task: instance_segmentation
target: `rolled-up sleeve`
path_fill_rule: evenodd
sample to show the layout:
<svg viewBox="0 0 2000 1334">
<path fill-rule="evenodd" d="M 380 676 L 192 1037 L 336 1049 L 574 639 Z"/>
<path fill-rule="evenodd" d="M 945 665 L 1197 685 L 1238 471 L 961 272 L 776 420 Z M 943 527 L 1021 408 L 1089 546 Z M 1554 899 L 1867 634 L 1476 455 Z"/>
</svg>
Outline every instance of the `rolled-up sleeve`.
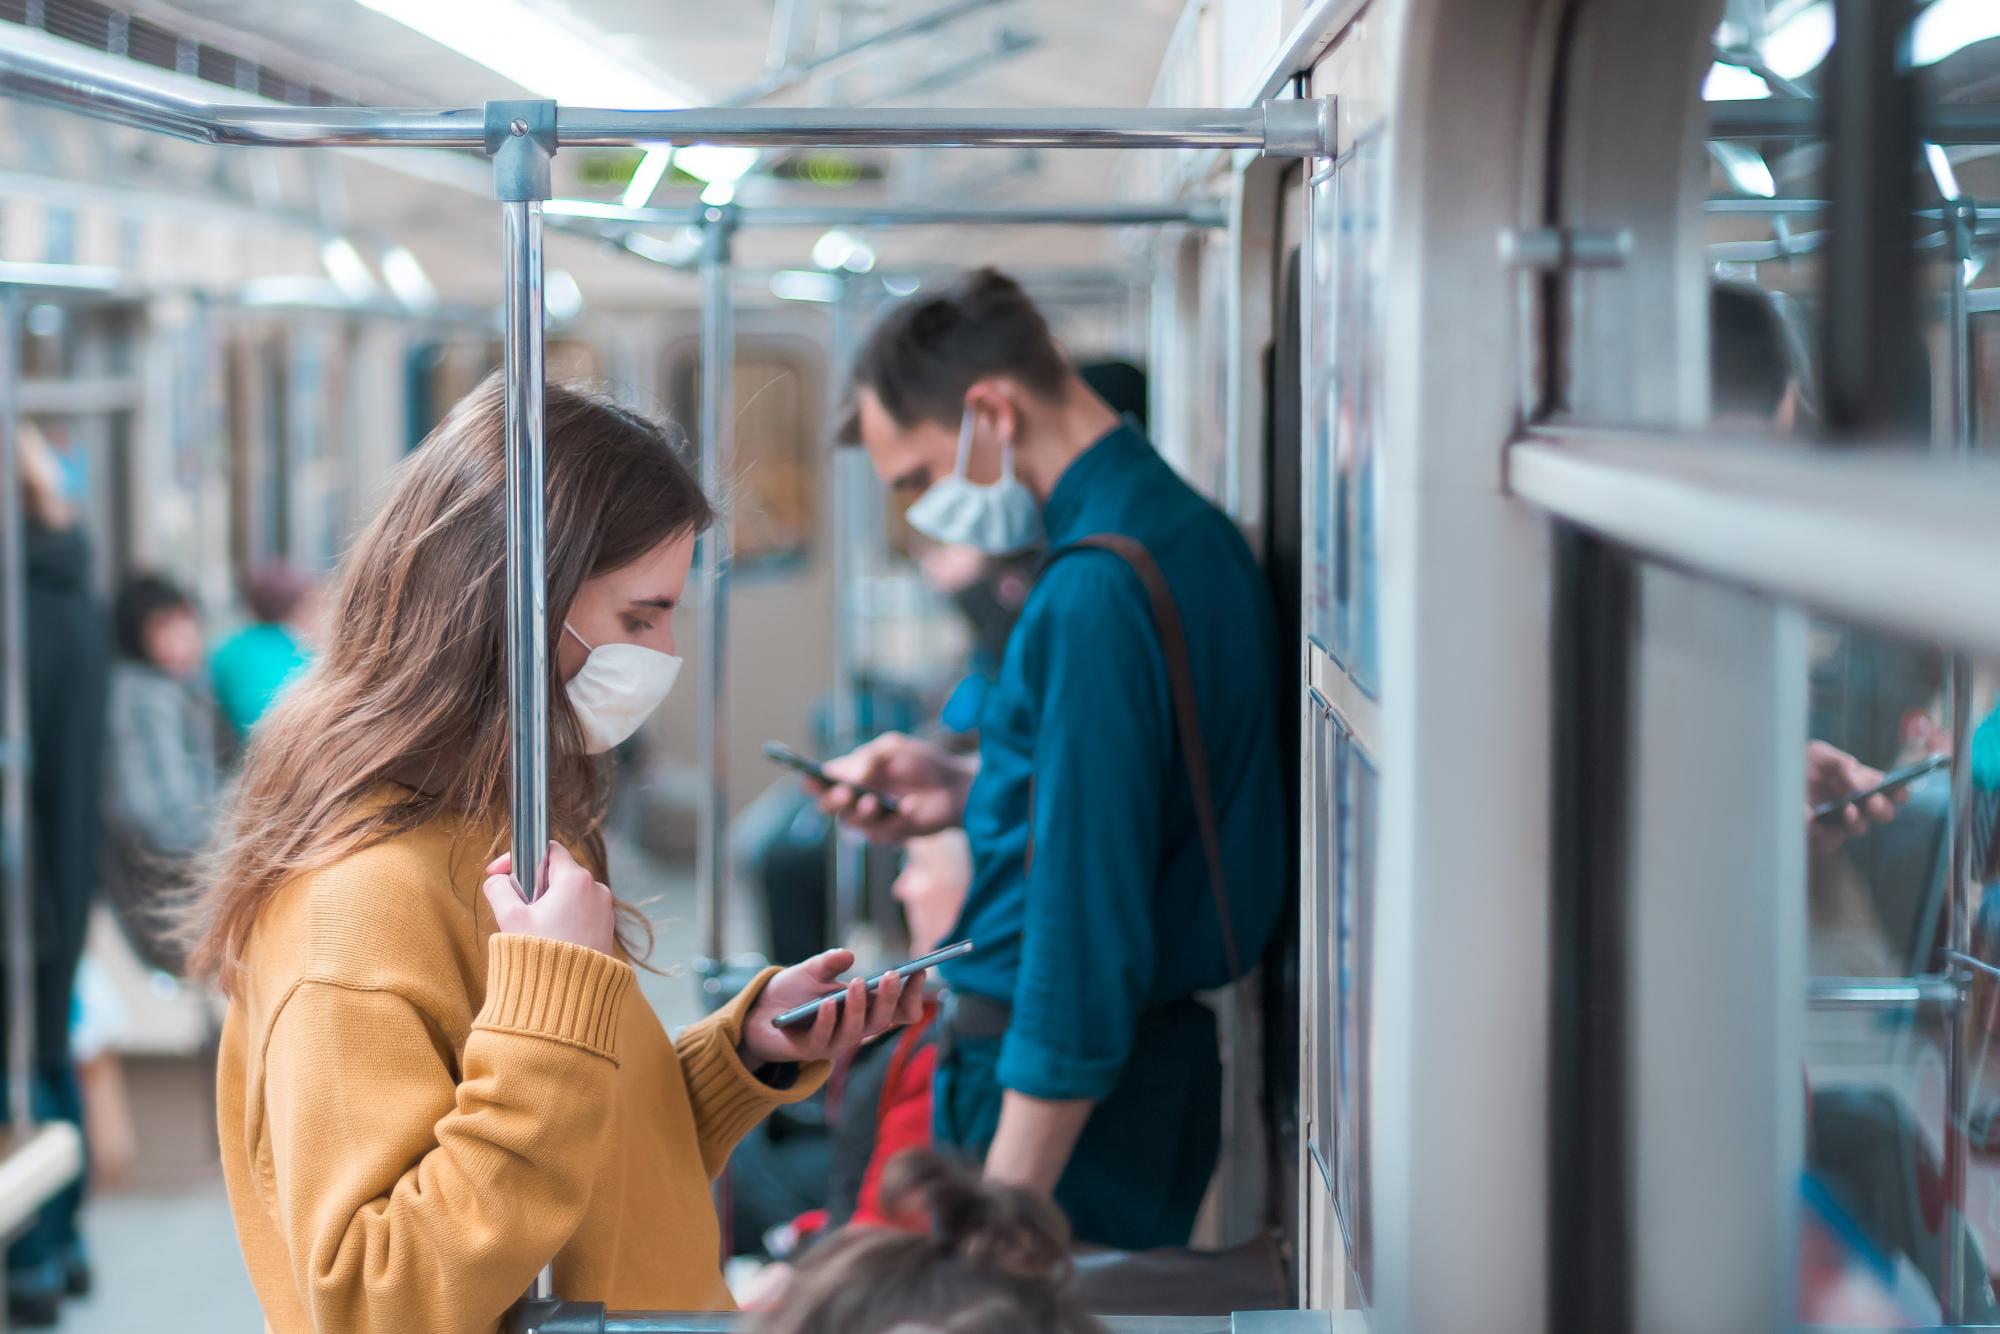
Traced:
<svg viewBox="0 0 2000 1334">
<path fill-rule="evenodd" d="M 1137 1020 L 1152 987 L 1156 955 L 1154 901 L 1161 860 L 1163 809 L 1175 749 L 1164 662 L 1140 584 L 1117 556 L 1092 552 L 1070 556 L 1048 572 L 1027 623 L 1022 666 L 1037 702 L 1032 810 L 1033 860 L 1028 872 L 1021 970 L 997 1074 L 1002 1087 L 1049 1100 L 1101 1099 L 1111 1091 L 1128 1056 Z"/>
</svg>

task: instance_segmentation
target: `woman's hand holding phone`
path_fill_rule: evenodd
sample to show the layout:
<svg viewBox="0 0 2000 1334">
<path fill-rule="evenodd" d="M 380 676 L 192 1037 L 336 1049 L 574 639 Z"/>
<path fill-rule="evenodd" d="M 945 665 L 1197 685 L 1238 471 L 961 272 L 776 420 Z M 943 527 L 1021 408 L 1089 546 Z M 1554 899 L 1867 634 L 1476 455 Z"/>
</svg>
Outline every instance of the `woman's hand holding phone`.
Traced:
<svg viewBox="0 0 2000 1334">
<path fill-rule="evenodd" d="M 546 887 L 534 903 L 524 902 L 511 875 L 511 853 L 502 855 L 488 866 L 482 888 L 494 914 L 500 931 L 566 941 L 607 954 L 614 954 L 616 935 L 616 901 L 608 887 L 599 882 L 560 844 L 551 842 Z"/>
<path fill-rule="evenodd" d="M 807 779 L 808 789 L 818 794 L 820 809 L 879 842 L 899 842 L 959 825 L 976 765 L 933 744 L 899 733 L 886 733 L 845 755 L 825 762 L 824 772 L 839 782 L 831 787 Z M 875 797 L 847 785 L 854 784 L 887 792 L 896 798 L 897 810 L 888 812 Z"/>
<path fill-rule="evenodd" d="M 780 972 L 767 984 L 745 1019 L 739 1050 L 750 1067 L 829 1060 L 860 1045 L 867 1038 L 917 1020 L 924 1011 L 924 975 L 919 973 L 907 979 L 891 974 L 871 993 L 861 977 L 847 983 L 841 1003 L 822 1006 L 809 1025 L 780 1029 L 773 1023 L 780 1014 L 841 988 L 840 976 L 855 963 L 852 952 L 836 948 Z"/>
</svg>

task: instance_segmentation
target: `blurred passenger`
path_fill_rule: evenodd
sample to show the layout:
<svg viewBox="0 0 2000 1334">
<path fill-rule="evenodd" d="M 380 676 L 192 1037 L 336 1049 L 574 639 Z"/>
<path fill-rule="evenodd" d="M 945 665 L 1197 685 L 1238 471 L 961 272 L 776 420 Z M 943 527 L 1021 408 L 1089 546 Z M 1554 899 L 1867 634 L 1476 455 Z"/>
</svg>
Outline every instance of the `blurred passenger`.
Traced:
<svg viewBox="0 0 2000 1334">
<path fill-rule="evenodd" d="M 154 575 L 131 578 L 116 596 L 114 622 L 119 658 L 111 672 L 109 744 L 106 801 L 108 895 L 135 949 L 148 965 L 178 974 L 182 955 L 165 912 L 186 880 L 193 858 L 211 843 L 219 794 L 216 711 L 201 686 L 202 648 L 200 627 L 192 600 L 175 585 Z"/>
<path fill-rule="evenodd" d="M 1260 957 L 1284 898 L 1283 812 L 1273 699 L 1275 626 L 1264 579 L 1234 523 L 1200 496 L 1070 369 L 1041 315 L 1013 280 L 984 269 L 945 292 L 896 307 L 873 332 L 856 366 L 857 432 L 883 482 L 911 502 L 910 523 L 932 539 L 1006 556 L 1046 540 L 1052 554 L 1009 639 L 999 676 L 981 708 L 977 762 L 890 734 L 827 766 L 838 778 L 895 792 L 898 814 L 843 785 L 824 794 L 823 805 L 874 837 L 899 841 L 962 824 L 971 844 L 973 884 L 953 934 L 976 941 L 977 953 L 944 969 L 953 994 L 934 1093 L 937 1140 L 983 1158 L 989 1177 L 1053 1193 L 1085 1241 L 1126 1250 L 1186 1243 L 1218 1157 L 1221 1086 L 1215 1019 L 1196 994 L 1231 981 Z M 1203 797 L 1213 804 L 1217 868 L 1211 869 Z M 1185 651 L 1165 633 L 1162 614 L 1185 625 Z"/>
<path fill-rule="evenodd" d="M 245 739 L 282 689 L 305 670 L 311 659 L 311 647 L 317 637 L 318 593 L 312 579 L 286 564 L 270 564 L 253 569 L 243 581 L 242 594 L 251 622 L 225 639 L 215 652 L 210 667 L 216 700 L 237 736 Z"/>
<path fill-rule="evenodd" d="M 563 1295 L 627 1308 L 726 1309 L 711 1186 L 742 1134 L 779 1104 L 809 1097 L 830 1058 L 918 1012 L 922 978 L 869 993 L 857 979 L 808 1026 L 778 1029 L 777 1014 L 834 990 L 851 957 L 840 950 L 756 977 L 730 1004 L 671 1039 L 634 989 L 632 962 L 645 952 L 646 922 L 603 884 L 606 753 L 638 729 L 677 677 L 674 622 L 696 538 L 715 517 L 666 429 L 596 395 L 552 384 L 546 396 L 550 699 L 549 854 L 542 895 L 524 903 L 503 850 L 509 839 L 503 384 L 493 376 L 458 405 L 399 470 L 389 496 L 343 560 L 327 649 L 254 732 L 220 852 L 208 870 L 194 971 L 218 978 L 231 997 L 219 1052 L 218 1107 L 224 1172 L 241 1246 L 270 1327 L 275 1333 L 491 1330 L 551 1257 Z"/>
<path fill-rule="evenodd" d="M 1767 292 L 1749 284 L 1718 282 L 1711 287 L 1710 322 L 1712 421 L 1719 427 L 1734 426 L 1788 434 L 1795 429 L 1799 415 L 1798 377 L 1793 373 L 1783 319 Z"/>
<path fill-rule="evenodd" d="M 890 1168 L 884 1192 L 886 1207 L 901 1226 L 890 1228 L 854 1228 L 829 1240 L 805 1258 L 776 1308 L 749 1317 L 744 1334 L 1102 1334 L 1102 1327 L 1066 1289 L 1070 1271 L 1067 1230 L 1061 1214 L 1037 1193 L 1004 1185 L 979 1183 L 935 1155 L 921 1152 L 901 1156 Z"/>
<path fill-rule="evenodd" d="M 1879 906 L 1887 898 L 1912 903 L 1911 917 L 1925 922 L 1924 901 L 1943 890 L 1927 851 L 1873 845 L 1913 796 L 1910 787 L 1843 808 L 1839 819 L 1814 820 L 1812 806 L 1876 786 L 1885 775 L 1872 761 L 1893 765 L 1904 742 L 1903 719 L 1929 701 L 1932 689 L 1887 690 L 1886 672 L 1922 675 L 1922 652 L 1870 634 L 1846 631 L 1840 649 L 1816 668 L 1806 767 L 1805 825 L 1811 858 L 1809 958 L 1816 975 L 1897 975 L 1922 966 L 1897 957 Z M 1879 1272 L 1899 1303 L 1909 1301 L 1911 1284 L 1930 1287 L 1921 1297 L 1934 1303 L 1942 1291 L 1948 1200 L 1936 1155 L 1905 1102 L 1893 1090 L 1863 1085 L 1815 1089 L 1808 1081 L 1807 1244 L 1802 1251 L 1802 1296 L 1808 1311 L 1832 1311 L 1826 1291 L 1842 1277 L 1820 1226 L 1833 1217 L 1851 1231 L 1850 1247 L 1881 1260 Z M 1711 300 L 1711 380 L 1715 421 L 1785 433 L 1795 430 L 1800 409 L 1799 382 L 1781 314 L 1768 293 L 1748 285 L 1717 284 Z M 1981 1323 L 1999 1313 L 1976 1239 L 1968 1227 L 1956 1265 L 1968 1316 Z M 1863 758 L 1828 740 L 1864 736 L 1850 726 L 1856 713 L 1893 717 L 1890 733 L 1863 742 Z M 1847 854 L 1856 846 L 1897 855 L 1873 858 L 1866 877 Z M 1877 670 L 1856 675 L 1850 668 L 1857 655 Z M 1918 939 L 1913 951 L 1928 959 L 1933 943 Z"/>
<path fill-rule="evenodd" d="M 58 462 L 35 430 L 24 425 L 21 434 L 26 560 L 25 618 L 29 740 L 32 752 L 29 804 L 34 970 L 33 1100 L 38 1118 L 83 1124 L 82 1098 L 70 1041 L 76 975 L 100 873 L 102 784 L 109 649 L 102 610 L 91 591 L 90 549 Z M 84 1190 L 80 1179 L 45 1206 L 8 1251 L 8 1308 L 15 1323 L 32 1327 L 56 1321 L 61 1297 L 88 1291 L 90 1277 L 77 1220 Z"/>
</svg>

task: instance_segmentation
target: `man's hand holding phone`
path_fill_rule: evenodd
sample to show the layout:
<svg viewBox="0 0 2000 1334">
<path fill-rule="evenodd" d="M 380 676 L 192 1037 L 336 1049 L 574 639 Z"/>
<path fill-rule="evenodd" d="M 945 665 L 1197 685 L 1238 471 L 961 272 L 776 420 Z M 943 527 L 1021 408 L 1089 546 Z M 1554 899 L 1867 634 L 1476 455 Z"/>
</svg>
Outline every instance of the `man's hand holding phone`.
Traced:
<svg viewBox="0 0 2000 1334">
<path fill-rule="evenodd" d="M 898 733 L 885 733 L 844 756 L 824 762 L 823 771 L 836 782 L 830 786 L 805 778 L 808 790 L 818 794 L 820 809 L 879 842 L 900 842 L 958 825 L 962 820 L 967 794 L 976 771 L 976 761 L 955 755 L 931 743 Z M 875 796 L 856 787 L 886 791 L 896 799 L 895 811 L 886 810 Z"/>
<path fill-rule="evenodd" d="M 1807 798 L 1806 817 L 1809 844 L 1816 853 L 1835 852 L 1843 843 L 1895 818 L 1901 804 L 1908 800 L 1907 784 L 1888 792 L 1871 791 L 1883 783 L 1885 775 L 1824 741 L 1809 740 L 1806 753 Z M 1822 818 L 1814 808 L 1867 792 L 1865 798 L 1845 802 Z"/>
</svg>

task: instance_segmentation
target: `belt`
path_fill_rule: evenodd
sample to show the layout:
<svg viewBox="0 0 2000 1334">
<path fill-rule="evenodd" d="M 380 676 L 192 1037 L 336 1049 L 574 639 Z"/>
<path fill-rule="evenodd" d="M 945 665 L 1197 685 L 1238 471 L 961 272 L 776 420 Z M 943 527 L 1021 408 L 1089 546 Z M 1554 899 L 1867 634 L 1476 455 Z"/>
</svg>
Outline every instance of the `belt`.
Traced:
<svg viewBox="0 0 2000 1334">
<path fill-rule="evenodd" d="M 938 1055 L 940 1060 L 948 1058 L 955 1040 L 961 1038 L 996 1040 L 1004 1037 L 1011 1023 L 1011 1007 L 1008 1003 L 971 993 L 947 990 L 942 1000 L 937 1026 Z"/>
</svg>

